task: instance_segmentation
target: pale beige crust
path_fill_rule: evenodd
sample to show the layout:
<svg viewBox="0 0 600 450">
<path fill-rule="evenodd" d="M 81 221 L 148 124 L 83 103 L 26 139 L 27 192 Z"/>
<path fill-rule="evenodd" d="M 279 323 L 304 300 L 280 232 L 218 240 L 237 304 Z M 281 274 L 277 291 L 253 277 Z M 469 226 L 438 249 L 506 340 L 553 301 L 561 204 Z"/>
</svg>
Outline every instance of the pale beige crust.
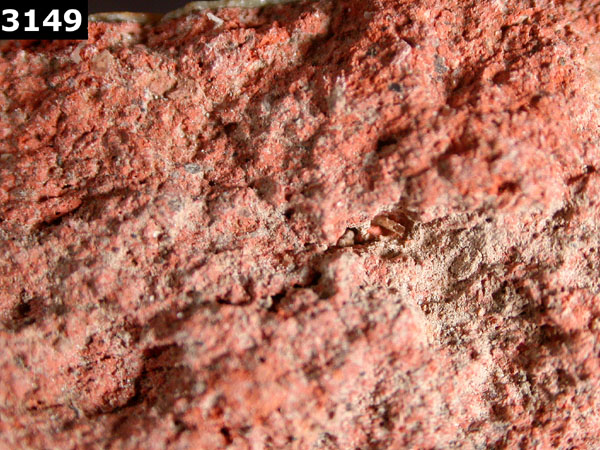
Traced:
<svg viewBox="0 0 600 450">
<path fill-rule="evenodd" d="M 183 7 L 164 14 L 123 12 L 111 12 L 91 14 L 88 20 L 96 22 L 133 22 L 145 24 L 148 23 L 154 23 L 160 20 L 164 21 L 179 17 L 198 11 L 209 9 L 232 8 L 257 8 L 270 5 L 296 2 L 297 0 L 221 0 L 217 1 L 197 1 L 189 3 Z"/>
<path fill-rule="evenodd" d="M 161 19 L 164 16 L 160 14 L 146 13 L 122 12 L 108 12 L 104 13 L 91 14 L 88 18 L 90 22 L 132 22 L 145 24 L 146 23 L 154 23 Z"/>
</svg>

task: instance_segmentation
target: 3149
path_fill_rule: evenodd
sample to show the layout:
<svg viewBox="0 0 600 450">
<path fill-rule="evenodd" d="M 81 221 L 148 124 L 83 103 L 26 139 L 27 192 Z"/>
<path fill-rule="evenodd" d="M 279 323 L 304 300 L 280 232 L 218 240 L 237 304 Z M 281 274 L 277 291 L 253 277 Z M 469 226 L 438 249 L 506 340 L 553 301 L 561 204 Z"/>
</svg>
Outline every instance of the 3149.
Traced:
<svg viewBox="0 0 600 450">
<path fill-rule="evenodd" d="M 55 32 L 61 31 L 72 32 L 79 30 L 82 24 L 82 15 L 80 11 L 76 9 L 67 9 L 61 17 L 59 9 L 54 9 L 42 19 L 37 17 L 36 10 L 32 9 L 25 11 L 21 17 L 19 13 L 16 9 L 2 9 L 2 23 L 1 30 L 4 32 L 15 32 L 19 30 L 27 32 L 36 32 L 41 30 L 40 26 L 47 29 L 51 29 Z"/>
</svg>

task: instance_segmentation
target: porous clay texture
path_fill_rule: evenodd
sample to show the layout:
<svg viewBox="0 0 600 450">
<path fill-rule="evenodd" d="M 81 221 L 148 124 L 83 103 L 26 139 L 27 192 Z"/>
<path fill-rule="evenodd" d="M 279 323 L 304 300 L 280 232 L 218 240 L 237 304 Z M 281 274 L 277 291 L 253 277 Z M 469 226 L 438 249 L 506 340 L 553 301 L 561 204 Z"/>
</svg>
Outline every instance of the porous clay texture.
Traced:
<svg viewBox="0 0 600 450">
<path fill-rule="evenodd" d="M 0 444 L 2 448 L 236 449 L 290 448 L 295 449 L 488 449 L 600 448 L 599 172 L 600 8 L 597 2 L 322 0 L 251 9 L 201 10 L 153 24 L 92 22 L 89 42 L 2 42 L 0 48 Z"/>
</svg>

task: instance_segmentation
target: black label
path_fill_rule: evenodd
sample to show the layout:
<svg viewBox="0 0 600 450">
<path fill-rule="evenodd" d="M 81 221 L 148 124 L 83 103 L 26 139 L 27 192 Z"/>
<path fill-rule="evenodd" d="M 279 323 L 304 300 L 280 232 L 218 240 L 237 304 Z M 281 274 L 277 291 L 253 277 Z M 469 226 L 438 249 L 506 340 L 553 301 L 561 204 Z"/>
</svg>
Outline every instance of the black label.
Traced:
<svg viewBox="0 0 600 450">
<path fill-rule="evenodd" d="M 70 39 L 83 40 L 88 39 L 88 10 L 87 1 L 70 1 L 60 1 L 60 6 L 36 6 L 40 2 L 24 1 L 25 6 L 14 6 L 8 7 L 0 6 L 0 39 Z"/>
</svg>

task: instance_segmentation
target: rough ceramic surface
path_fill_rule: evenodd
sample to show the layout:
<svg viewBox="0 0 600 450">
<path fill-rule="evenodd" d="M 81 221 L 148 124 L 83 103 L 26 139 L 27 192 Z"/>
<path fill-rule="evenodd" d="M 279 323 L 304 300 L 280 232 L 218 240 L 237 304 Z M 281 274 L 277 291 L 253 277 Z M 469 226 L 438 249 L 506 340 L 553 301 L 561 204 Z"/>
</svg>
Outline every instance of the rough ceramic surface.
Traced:
<svg viewBox="0 0 600 450">
<path fill-rule="evenodd" d="M 600 261 L 600 140 L 600 7 L 597 2 L 323 0 L 261 9 L 203 11 L 154 25 L 91 23 L 89 42 L 3 42 L 0 55 L 0 444 L 1 448 L 243 449 L 247 448 L 588 449 L 600 447 Z"/>
</svg>

